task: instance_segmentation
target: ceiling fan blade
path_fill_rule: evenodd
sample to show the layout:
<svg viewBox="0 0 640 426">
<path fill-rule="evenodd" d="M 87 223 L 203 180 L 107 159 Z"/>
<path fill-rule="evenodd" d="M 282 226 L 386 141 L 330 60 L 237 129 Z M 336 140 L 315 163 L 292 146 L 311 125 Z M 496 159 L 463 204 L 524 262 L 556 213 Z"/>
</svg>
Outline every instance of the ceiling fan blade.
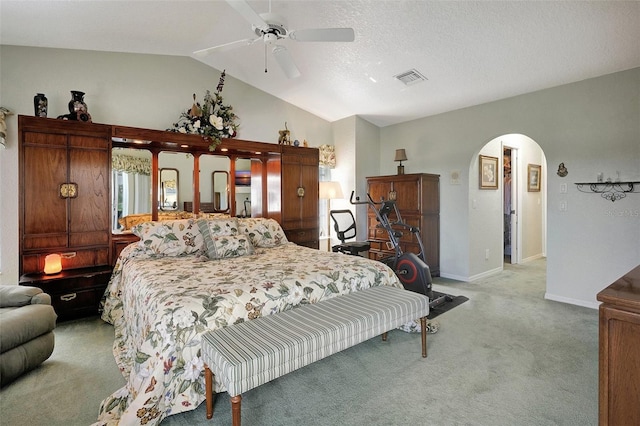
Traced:
<svg viewBox="0 0 640 426">
<path fill-rule="evenodd" d="M 299 70 L 293 61 L 289 51 L 284 47 L 277 44 L 273 49 L 273 54 L 276 60 L 283 71 L 287 77 L 287 78 L 292 79 L 300 76 L 301 74 Z"/>
<path fill-rule="evenodd" d="M 307 29 L 291 31 L 289 34 L 289 38 L 297 41 L 308 42 L 353 42 L 355 39 L 354 29 L 350 28 L 325 28 L 323 29 Z"/>
<path fill-rule="evenodd" d="M 192 53 L 196 56 L 202 57 L 215 52 L 222 52 L 234 49 L 235 48 L 253 44 L 258 40 L 260 40 L 260 37 L 255 39 L 247 39 L 239 40 L 232 42 L 200 50 L 194 52 Z"/>
<path fill-rule="evenodd" d="M 250 23 L 257 28 L 263 29 L 267 29 L 268 25 L 260 15 L 255 12 L 248 4 L 245 0 L 226 0 L 228 4 L 232 7 L 245 19 Z"/>
</svg>

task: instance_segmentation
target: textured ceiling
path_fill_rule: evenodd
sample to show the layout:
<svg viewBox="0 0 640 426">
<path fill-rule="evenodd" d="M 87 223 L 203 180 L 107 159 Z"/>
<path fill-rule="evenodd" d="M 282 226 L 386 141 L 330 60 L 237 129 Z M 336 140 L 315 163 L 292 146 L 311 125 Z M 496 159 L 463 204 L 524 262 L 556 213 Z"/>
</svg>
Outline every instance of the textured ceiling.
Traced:
<svg viewBox="0 0 640 426">
<path fill-rule="evenodd" d="M 249 24 L 224 1 L 0 1 L 0 43 L 14 45 L 190 56 L 277 97 L 330 121 L 357 114 L 380 127 L 640 66 L 640 2 L 636 1 L 397 1 L 369 0 L 319 1 L 315 0 L 273 1 L 270 10 L 286 17 L 288 29 L 354 27 L 356 40 L 352 43 L 307 43 L 283 40 L 302 74 L 298 79 L 286 79 L 271 55 L 266 56 L 269 73 L 265 73 L 265 47 L 259 43 L 200 58 L 193 56 L 192 51 L 255 36 Z M 429 80 L 407 87 L 392 77 L 414 67 Z M 259 13 L 269 11 L 269 2 L 249 0 L 249 4 Z"/>
</svg>

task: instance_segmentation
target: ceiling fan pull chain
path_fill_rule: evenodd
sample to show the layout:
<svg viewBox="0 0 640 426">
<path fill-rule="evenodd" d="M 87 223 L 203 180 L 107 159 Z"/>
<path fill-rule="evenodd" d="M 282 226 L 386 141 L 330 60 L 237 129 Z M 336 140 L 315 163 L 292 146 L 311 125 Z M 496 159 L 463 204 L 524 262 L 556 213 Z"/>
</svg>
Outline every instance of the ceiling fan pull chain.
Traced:
<svg viewBox="0 0 640 426">
<path fill-rule="evenodd" d="M 265 73 L 267 73 L 268 72 L 267 67 L 267 46 L 265 43 L 264 48 L 264 53 L 265 69 Z"/>
</svg>

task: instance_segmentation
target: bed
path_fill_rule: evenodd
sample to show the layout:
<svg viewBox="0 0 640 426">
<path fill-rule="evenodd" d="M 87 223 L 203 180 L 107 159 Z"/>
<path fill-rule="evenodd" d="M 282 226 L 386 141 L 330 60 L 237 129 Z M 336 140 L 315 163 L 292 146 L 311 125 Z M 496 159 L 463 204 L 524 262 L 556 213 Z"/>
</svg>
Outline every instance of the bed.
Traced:
<svg viewBox="0 0 640 426">
<path fill-rule="evenodd" d="M 195 409 L 205 399 L 203 365 L 200 355 L 200 337 L 207 330 L 226 326 L 374 286 L 401 286 L 393 271 L 384 264 L 361 257 L 320 251 L 299 246 L 288 242 L 279 224 L 271 219 L 194 219 L 144 223 L 134 226 L 133 231 L 141 238 L 140 242 L 129 245 L 121 253 L 103 300 L 103 320 L 114 325 L 115 335 L 113 350 L 116 362 L 126 380 L 126 385 L 106 398 L 100 406 L 98 424 L 157 424 L 167 416 Z M 215 383 L 215 392 L 225 391 L 220 383 Z"/>
</svg>

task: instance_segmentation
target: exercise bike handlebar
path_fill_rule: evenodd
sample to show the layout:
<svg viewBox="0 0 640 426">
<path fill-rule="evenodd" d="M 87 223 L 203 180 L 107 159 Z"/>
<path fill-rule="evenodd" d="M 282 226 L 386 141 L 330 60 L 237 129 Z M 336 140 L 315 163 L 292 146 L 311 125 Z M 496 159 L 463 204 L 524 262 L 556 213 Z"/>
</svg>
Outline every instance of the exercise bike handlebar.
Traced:
<svg viewBox="0 0 640 426">
<path fill-rule="evenodd" d="M 359 196 L 355 196 L 355 191 L 352 191 L 351 194 L 350 199 L 350 203 L 355 205 L 370 204 L 374 204 L 372 205 L 378 204 L 382 204 L 380 203 L 376 203 L 371 197 L 369 193 L 367 193 L 368 200 L 366 201 L 360 201 L 360 197 Z M 354 199 L 354 195 L 355 197 L 355 202 Z"/>
</svg>

